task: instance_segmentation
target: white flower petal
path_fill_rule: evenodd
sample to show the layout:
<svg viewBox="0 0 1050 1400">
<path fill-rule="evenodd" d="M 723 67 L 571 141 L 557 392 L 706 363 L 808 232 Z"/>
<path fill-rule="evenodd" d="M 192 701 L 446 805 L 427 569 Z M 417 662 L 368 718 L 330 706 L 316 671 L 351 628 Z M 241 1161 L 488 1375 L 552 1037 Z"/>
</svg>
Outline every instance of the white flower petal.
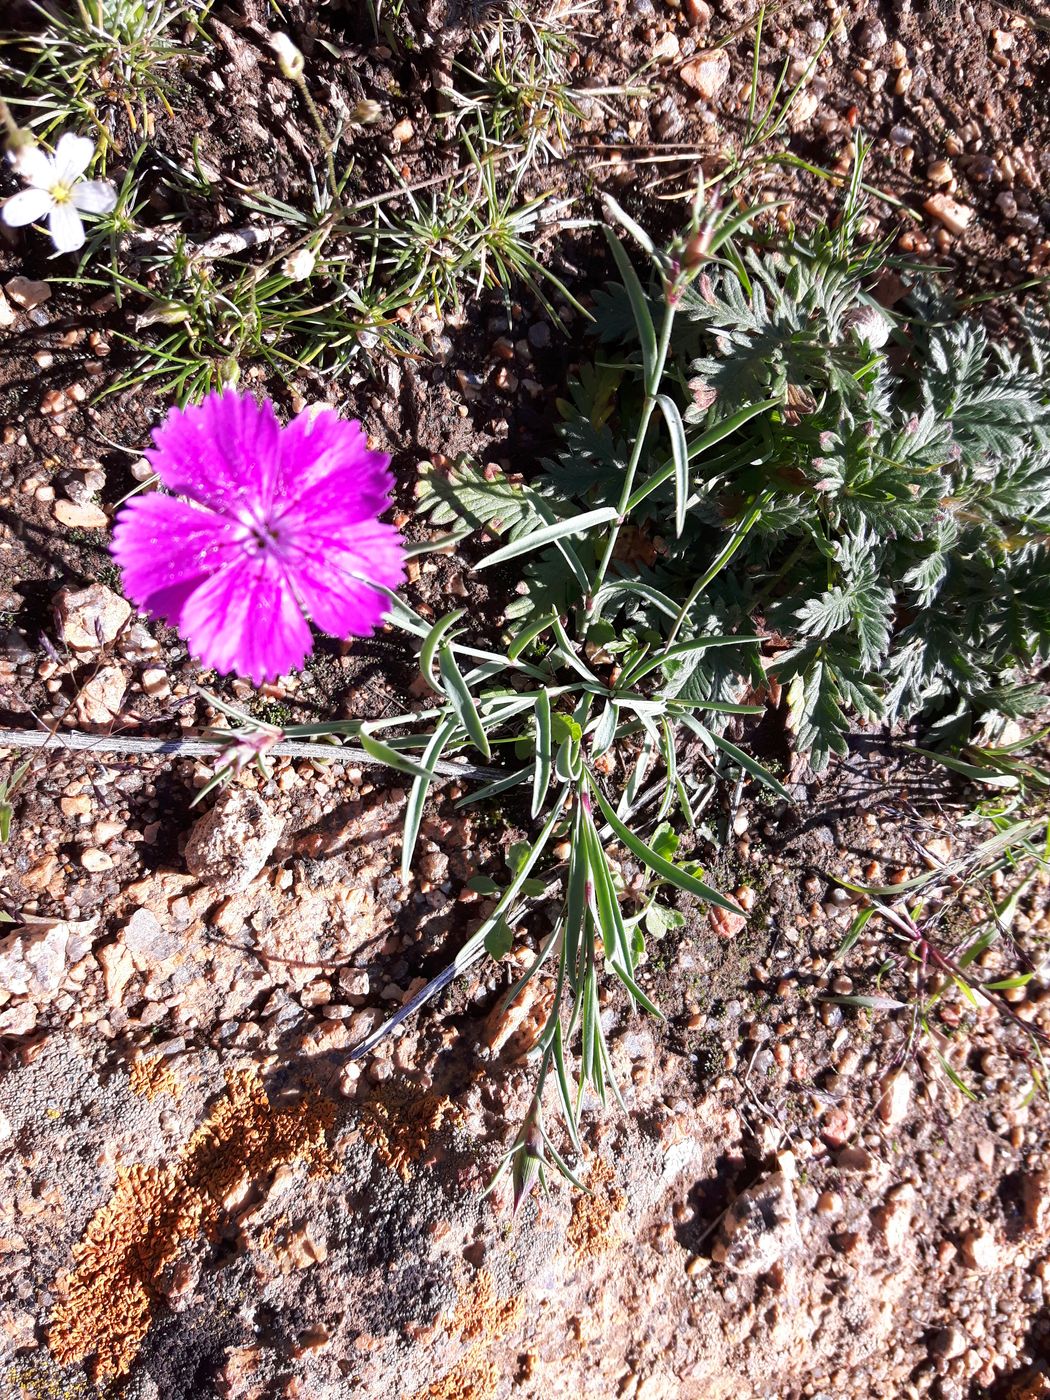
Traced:
<svg viewBox="0 0 1050 1400">
<path fill-rule="evenodd" d="M 43 219 L 52 209 L 52 200 L 50 195 L 45 189 L 29 188 L 13 195 L 4 204 L 0 216 L 6 224 L 12 227 L 21 227 Z"/>
<path fill-rule="evenodd" d="M 54 206 L 49 219 L 49 231 L 56 250 L 60 253 L 77 251 L 83 244 L 85 239 L 83 224 L 76 209 L 71 203 L 63 203 Z"/>
<path fill-rule="evenodd" d="M 77 209 L 94 214 L 101 214 L 109 212 L 115 208 L 117 201 L 117 193 L 115 188 L 110 182 L 102 180 L 80 181 L 73 187 L 71 198 Z"/>
<path fill-rule="evenodd" d="M 48 191 L 55 182 L 53 159 L 39 145 L 33 144 L 19 148 L 11 157 L 14 168 L 28 184 Z"/>
<path fill-rule="evenodd" d="M 67 133 L 60 138 L 54 156 L 55 176 L 60 183 L 68 187 L 84 173 L 94 156 L 95 146 L 90 139 Z"/>
</svg>

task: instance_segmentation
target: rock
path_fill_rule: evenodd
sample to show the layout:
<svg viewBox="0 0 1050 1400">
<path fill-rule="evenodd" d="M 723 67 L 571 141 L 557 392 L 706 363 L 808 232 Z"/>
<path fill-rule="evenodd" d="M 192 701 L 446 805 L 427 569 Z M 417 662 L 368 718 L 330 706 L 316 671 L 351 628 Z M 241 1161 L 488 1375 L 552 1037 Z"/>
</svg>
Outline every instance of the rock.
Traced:
<svg viewBox="0 0 1050 1400">
<path fill-rule="evenodd" d="M 705 100 L 711 101 L 725 84 L 730 72 L 730 60 L 727 52 L 723 49 L 702 52 L 680 68 L 680 77 L 687 86 Z"/>
<path fill-rule="evenodd" d="M 706 30 L 710 25 L 712 14 L 710 5 L 704 0 L 684 0 L 683 9 L 686 18 L 693 27 Z"/>
<path fill-rule="evenodd" d="M 944 159 L 938 159 L 931 162 L 927 169 L 927 179 L 929 183 L 936 186 L 949 184 L 955 176 L 950 162 Z"/>
<path fill-rule="evenodd" d="M 15 627 L 0 634 L 0 652 L 6 660 L 16 665 L 26 664 L 34 659 L 34 653 L 24 633 Z"/>
<path fill-rule="evenodd" d="M 781 1172 L 774 1172 L 738 1196 L 726 1214 L 712 1252 L 712 1259 L 735 1273 L 753 1275 L 767 1272 L 801 1241 L 794 1198 L 790 1184 Z"/>
<path fill-rule="evenodd" d="M 876 1169 L 876 1162 L 871 1153 L 862 1147 L 850 1146 L 840 1151 L 835 1159 L 836 1165 L 841 1171 L 866 1175 L 872 1174 Z"/>
<path fill-rule="evenodd" d="M 67 968 L 82 959 L 91 948 L 91 935 L 99 921 L 97 914 L 93 919 L 78 922 L 45 920 L 28 923 L 0 940 L 0 988 L 14 995 L 27 995 L 38 1000 L 46 1000 L 55 996 L 61 987 Z"/>
<path fill-rule="evenodd" d="M 37 1008 L 32 1002 L 26 1001 L 5 1008 L 0 1014 L 0 1035 L 4 1035 L 17 1037 L 31 1034 L 35 1030 L 37 1019 Z"/>
<path fill-rule="evenodd" d="M 538 321 L 529 326 L 527 334 L 528 343 L 534 348 L 546 348 L 550 343 L 551 335 L 549 325 L 543 321 Z"/>
<path fill-rule="evenodd" d="M 1044 1169 L 1039 1171 L 1026 1173 L 1022 1179 L 1022 1197 L 1026 1229 L 1035 1231 L 1040 1236 L 1050 1235 L 1050 1170 Z"/>
<path fill-rule="evenodd" d="M 97 529 L 105 528 L 108 524 L 108 518 L 102 508 L 92 503 L 77 504 L 69 500 L 61 499 L 55 502 L 53 509 L 54 518 L 61 524 L 70 528 Z"/>
<path fill-rule="evenodd" d="M 977 1271 L 986 1272 L 995 1268 L 999 1258 L 999 1251 L 994 1232 L 989 1225 L 983 1223 L 965 1235 L 961 1243 L 961 1252 L 963 1260 L 968 1267 Z"/>
<path fill-rule="evenodd" d="M 113 868 L 114 862 L 109 854 L 95 847 L 88 847 L 83 850 L 80 857 L 80 863 L 83 869 L 91 873 L 99 873 Z"/>
<path fill-rule="evenodd" d="M 114 943 L 97 950 L 96 957 L 103 971 L 107 998 L 112 1006 L 119 1007 L 127 984 L 136 971 L 129 950 L 121 943 Z"/>
<path fill-rule="evenodd" d="M 164 928 L 154 913 L 141 907 L 131 916 L 123 931 L 123 941 L 137 970 L 147 971 L 175 956 L 182 946 L 181 940 Z"/>
<path fill-rule="evenodd" d="M 17 276 L 5 283 L 5 291 L 10 299 L 25 310 L 31 310 L 49 299 L 51 295 L 50 285 L 45 281 L 37 281 L 21 276 Z"/>
<path fill-rule="evenodd" d="M 934 194 L 923 203 L 925 211 L 940 222 L 952 234 L 959 235 L 965 231 L 973 217 L 972 209 L 945 194 Z"/>
<path fill-rule="evenodd" d="M 14 324 L 15 318 L 15 313 L 6 297 L 0 292 L 0 329 L 8 329 Z"/>
<path fill-rule="evenodd" d="M 717 907 L 711 907 L 708 912 L 708 919 L 714 933 L 720 938 L 727 941 L 737 936 L 746 926 L 746 915 L 733 913 Z"/>
<path fill-rule="evenodd" d="M 396 124 L 391 133 L 393 139 L 398 142 L 403 143 L 410 141 L 414 134 L 414 128 L 412 122 L 406 118 Z"/>
<path fill-rule="evenodd" d="M 243 891 L 262 870 L 282 833 L 283 823 L 269 811 L 258 795 L 244 788 L 229 786 L 222 792 L 212 809 L 197 821 L 190 833 L 185 854 L 187 869 L 203 880 L 220 885 L 231 893 Z"/>
<path fill-rule="evenodd" d="M 857 1122 L 852 1112 L 846 1106 L 836 1106 L 829 1111 L 825 1118 L 821 1132 L 821 1136 L 826 1145 L 833 1150 L 841 1149 L 857 1131 Z"/>
<path fill-rule="evenodd" d="M 930 1340 L 929 1349 L 931 1354 L 943 1360 L 953 1360 L 965 1354 L 969 1347 L 969 1339 L 965 1331 L 959 1326 L 953 1323 L 936 1331 Z"/>
<path fill-rule="evenodd" d="M 677 36 L 671 29 L 662 34 L 650 52 L 652 59 L 659 62 L 672 61 L 678 57 L 680 52 L 680 44 Z"/>
<path fill-rule="evenodd" d="M 77 699 L 77 710 L 80 720 L 86 725 L 109 725 L 119 715 L 127 687 L 124 675 L 119 665 L 103 666 L 82 687 Z"/>
<path fill-rule="evenodd" d="M 172 692 L 168 676 L 164 669 L 155 667 L 148 667 L 143 670 L 141 680 L 143 692 L 152 698 L 159 700 L 169 698 Z"/>
<path fill-rule="evenodd" d="M 861 24 L 856 32 L 855 40 L 857 49 L 864 54 L 873 54 L 883 47 L 887 42 L 888 37 L 886 29 L 880 20 L 868 20 Z"/>
<path fill-rule="evenodd" d="M 907 1182 L 894 1187 L 890 1192 L 884 1205 L 873 1213 L 873 1218 L 887 1248 L 895 1254 L 902 1250 L 911 1228 L 917 1193 L 912 1184 Z"/>
<path fill-rule="evenodd" d="M 82 590 L 63 588 L 56 595 L 53 603 L 57 627 L 62 641 L 74 651 L 93 651 L 114 640 L 132 613 L 131 605 L 117 594 L 102 584 L 94 584 Z"/>
<path fill-rule="evenodd" d="M 896 1127 L 906 1119 L 909 1110 L 912 1086 L 910 1077 L 906 1071 L 902 1069 L 888 1073 L 883 1078 L 880 1085 L 881 1093 L 878 1106 L 879 1116 L 885 1127 Z"/>
</svg>

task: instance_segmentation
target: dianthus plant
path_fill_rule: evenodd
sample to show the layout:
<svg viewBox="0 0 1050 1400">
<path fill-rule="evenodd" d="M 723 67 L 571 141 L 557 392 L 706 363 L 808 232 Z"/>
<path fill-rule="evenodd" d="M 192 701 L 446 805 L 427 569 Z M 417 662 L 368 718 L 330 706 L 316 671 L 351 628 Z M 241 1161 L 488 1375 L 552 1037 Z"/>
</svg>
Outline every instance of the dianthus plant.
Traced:
<svg viewBox="0 0 1050 1400">
<path fill-rule="evenodd" d="M 500 645 L 487 648 L 469 643 L 463 610 L 428 623 L 390 592 L 391 618 L 419 640 L 421 675 L 435 698 L 429 709 L 363 725 L 359 739 L 373 757 L 412 776 L 401 862 L 406 881 L 435 767 L 447 755 L 472 750 L 499 771 L 459 804 L 514 803 L 531 835 L 508 850 L 509 881 L 502 885 L 483 876 L 472 883 L 490 907 L 449 967 L 354 1052 L 365 1055 L 385 1032 L 483 957 L 505 958 L 517 941 L 532 948 L 506 998 L 508 1006 L 536 978 L 549 1011 L 535 1047 L 537 1082 L 530 1110 L 503 1164 L 512 1171 L 516 1202 L 551 1165 L 575 1180 L 568 1157 L 581 1152 L 579 1124 L 586 1093 L 618 1095 L 599 1011 L 599 986 L 606 971 L 620 984 L 628 1008 L 661 1014 L 646 989 L 646 941 L 686 922 L 683 911 L 658 901 L 668 893 L 739 915 L 739 905 L 704 881 L 698 863 L 680 859 L 676 824 L 696 828 L 721 776 L 758 781 L 786 800 L 780 783 L 724 735 L 730 716 L 760 713 L 724 676 L 754 666 L 755 644 L 744 628 L 704 631 L 700 586 L 684 604 L 654 586 L 636 560 L 656 534 L 638 530 L 639 509 L 651 494 L 672 483 L 672 530 L 684 529 L 692 468 L 676 398 L 664 390 L 672 328 L 686 288 L 751 215 L 696 211 L 690 229 L 666 255 L 648 246 L 660 274 L 657 321 L 620 239 L 608 228 L 610 246 L 627 290 L 638 336 L 640 388 L 632 439 L 613 502 L 585 509 L 564 492 L 532 487 L 458 463 L 448 473 L 430 469 L 420 485 L 420 507 L 437 524 L 455 527 L 438 545 L 496 524 L 505 542 L 475 565 L 481 571 L 540 557 L 544 569 L 526 573 L 529 592 L 508 610 Z M 692 452 L 711 447 L 749 415 L 768 410 L 765 402 L 712 425 Z M 732 554 L 733 535 L 706 572 L 708 583 Z M 559 1106 L 564 1132 L 559 1147 L 550 1120 L 551 1104 Z M 611 215 L 640 235 L 626 214 L 610 202 Z M 716 659 L 729 652 L 739 657 L 731 666 Z"/>
</svg>

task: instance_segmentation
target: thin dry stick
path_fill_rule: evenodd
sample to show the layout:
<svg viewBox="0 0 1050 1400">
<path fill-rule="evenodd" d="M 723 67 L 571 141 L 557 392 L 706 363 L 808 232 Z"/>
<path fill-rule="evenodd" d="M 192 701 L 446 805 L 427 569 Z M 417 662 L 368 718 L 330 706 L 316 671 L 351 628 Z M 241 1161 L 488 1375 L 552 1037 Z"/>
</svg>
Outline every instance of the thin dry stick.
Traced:
<svg viewBox="0 0 1050 1400">
<path fill-rule="evenodd" d="M 45 749 L 97 755 L 114 754 L 145 757 L 155 756 L 182 757 L 214 756 L 236 739 L 235 732 L 213 738 L 161 739 L 89 734 L 78 731 L 16 730 L 0 729 L 0 749 Z M 364 766 L 384 766 L 364 750 L 353 746 L 340 746 L 283 740 L 266 750 L 267 756 L 300 758 L 358 764 Z M 440 760 L 432 766 L 437 776 L 489 781 L 505 776 L 505 770 L 484 766 Z"/>
</svg>

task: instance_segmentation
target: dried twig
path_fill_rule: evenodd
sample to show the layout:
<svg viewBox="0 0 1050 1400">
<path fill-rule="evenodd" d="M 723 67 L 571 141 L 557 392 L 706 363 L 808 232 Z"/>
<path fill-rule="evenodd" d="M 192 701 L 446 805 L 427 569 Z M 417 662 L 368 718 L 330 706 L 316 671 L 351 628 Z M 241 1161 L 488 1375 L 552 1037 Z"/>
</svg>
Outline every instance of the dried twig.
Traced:
<svg viewBox="0 0 1050 1400">
<path fill-rule="evenodd" d="M 146 738 L 89 734 L 77 731 L 16 730 L 0 729 L 0 749 L 34 749 L 61 750 L 81 754 L 140 756 L 198 757 L 216 755 L 236 737 L 233 732 L 212 738 Z M 346 745 L 332 745 L 284 740 L 267 749 L 267 757 L 287 757 L 350 763 L 365 766 L 384 766 L 363 749 Z M 490 781 L 505 776 L 505 771 L 498 768 L 440 760 L 432 766 L 438 776 Z"/>
</svg>

